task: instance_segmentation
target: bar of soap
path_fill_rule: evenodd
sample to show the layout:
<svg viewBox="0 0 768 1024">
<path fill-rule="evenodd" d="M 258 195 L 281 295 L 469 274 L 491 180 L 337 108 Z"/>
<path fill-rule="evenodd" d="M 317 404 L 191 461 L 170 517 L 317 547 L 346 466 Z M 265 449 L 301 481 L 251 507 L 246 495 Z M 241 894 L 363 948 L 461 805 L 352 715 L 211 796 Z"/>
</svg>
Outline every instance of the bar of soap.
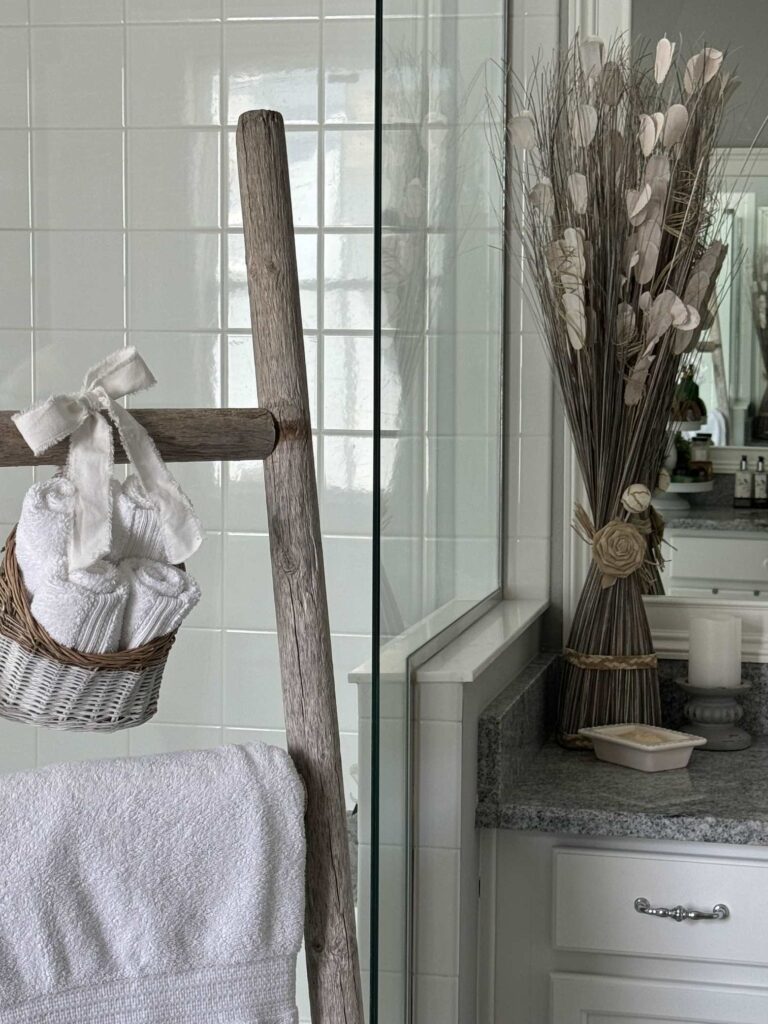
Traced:
<svg viewBox="0 0 768 1024">
<path fill-rule="evenodd" d="M 629 741 L 649 746 L 660 746 L 670 741 L 649 730 L 639 728 L 635 728 L 616 734 L 617 736 Z"/>
</svg>

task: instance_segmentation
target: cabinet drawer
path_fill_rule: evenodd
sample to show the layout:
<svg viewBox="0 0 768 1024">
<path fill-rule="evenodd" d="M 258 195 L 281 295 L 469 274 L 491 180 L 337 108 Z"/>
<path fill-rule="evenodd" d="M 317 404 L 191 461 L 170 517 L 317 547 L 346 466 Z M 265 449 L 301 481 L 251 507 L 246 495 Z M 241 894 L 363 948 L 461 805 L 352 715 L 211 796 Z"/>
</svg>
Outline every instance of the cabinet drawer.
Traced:
<svg viewBox="0 0 768 1024">
<path fill-rule="evenodd" d="M 768 539 L 737 539 L 732 537 L 720 539 L 713 537 L 693 537 L 689 535 L 670 535 L 670 541 L 674 548 L 671 554 L 670 577 L 681 580 L 700 580 L 711 581 L 713 585 L 730 584 L 739 589 L 759 588 L 761 584 L 768 585 Z"/>
<path fill-rule="evenodd" d="M 768 860 L 664 855 L 559 848 L 554 850 L 554 945 L 560 949 L 768 965 Z M 726 904 L 731 914 L 726 920 L 678 921 L 639 914 L 633 907 L 637 897 L 646 898 L 652 906 L 677 907 L 710 912 L 716 904 Z"/>
<path fill-rule="evenodd" d="M 555 973 L 551 975 L 551 1024 L 666 1024 L 764 1024 L 768 1019 L 768 990 L 751 987 L 657 981 L 643 979 Z"/>
</svg>

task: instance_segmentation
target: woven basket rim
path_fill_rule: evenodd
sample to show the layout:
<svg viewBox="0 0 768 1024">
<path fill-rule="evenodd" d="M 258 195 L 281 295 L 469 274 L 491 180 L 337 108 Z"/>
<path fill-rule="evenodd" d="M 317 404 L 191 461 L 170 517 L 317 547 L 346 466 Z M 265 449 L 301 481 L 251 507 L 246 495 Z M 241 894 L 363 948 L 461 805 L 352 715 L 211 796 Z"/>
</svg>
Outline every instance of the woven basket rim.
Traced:
<svg viewBox="0 0 768 1024">
<path fill-rule="evenodd" d="M 50 635 L 33 617 L 17 559 L 15 539 L 16 531 L 15 526 L 6 540 L 0 572 L 0 633 L 17 643 L 31 654 L 44 654 L 58 663 L 96 671 L 101 670 L 140 670 L 151 667 L 165 661 L 176 637 L 176 631 L 154 639 L 139 647 L 118 652 L 89 654 L 66 647 L 54 640 Z"/>
</svg>

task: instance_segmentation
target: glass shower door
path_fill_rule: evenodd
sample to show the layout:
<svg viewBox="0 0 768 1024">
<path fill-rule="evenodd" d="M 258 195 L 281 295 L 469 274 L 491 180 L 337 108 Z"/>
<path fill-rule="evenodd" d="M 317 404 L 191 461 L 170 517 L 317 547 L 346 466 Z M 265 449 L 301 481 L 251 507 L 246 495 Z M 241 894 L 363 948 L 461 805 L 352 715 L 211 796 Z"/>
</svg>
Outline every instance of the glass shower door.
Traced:
<svg viewBox="0 0 768 1024">
<path fill-rule="evenodd" d="M 502 93 L 505 29 L 504 0 L 379 0 L 379 25 L 375 301 L 377 396 L 374 430 L 374 651 L 370 703 L 372 790 L 361 802 L 361 842 L 370 845 L 372 885 L 361 891 L 361 921 L 370 917 L 371 992 L 370 1020 L 396 1024 L 409 1020 L 424 976 L 432 969 L 421 954 L 417 912 L 420 871 L 431 871 L 430 850 L 418 847 L 412 824 L 412 793 L 417 743 L 412 711 L 412 660 L 427 642 L 461 628 L 461 620 L 482 601 L 500 596 L 501 560 L 502 186 L 490 143 L 499 129 L 491 115 Z M 365 746 L 365 731 L 361 723 L 361 751 Z"/>
</svg>

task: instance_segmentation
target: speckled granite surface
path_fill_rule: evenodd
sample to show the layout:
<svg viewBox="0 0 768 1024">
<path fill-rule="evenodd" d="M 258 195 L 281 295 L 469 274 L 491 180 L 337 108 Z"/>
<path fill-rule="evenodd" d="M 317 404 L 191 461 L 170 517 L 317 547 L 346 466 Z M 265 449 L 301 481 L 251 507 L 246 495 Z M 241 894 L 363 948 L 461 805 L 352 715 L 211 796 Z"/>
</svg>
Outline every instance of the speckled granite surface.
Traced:
<svg viewBox="0 0 768 1024">
<path fill-rule="evenodd" d="M 713 531 L 768 534 L 768 510 L 762 510 L 723 508 L 701 508 L 678 513 L 668 512 L 664 515 L 666 529 L 669 533 L 684 531 Z"/>
<path fill-rule="evenodd" d="M 768 845 L 768 738 L 760 737 L 749 750 L 725 753 L 694 751 L 688 769 L 647 774 L 598 761 L 591 752 L 580 753 L 564 750 L 552 743 L 545 745 L 523 774 L 505 787 L 495 816 L 489 814 L 489 804 L 478 809 L 478 827 L 530 830 L 592 836 L 649 838 L 740 844 Z"/>
<path fill-rule="evenodd" d="M 694 752 L 688 769 L 649 775 L 597 761 L 592 753 L 565 751 L 547 739 L 553 730 L 559 657 L 541 654 L 486 709 L 480 719 L 478 739 L 478 799 L 476 819 L 477 827 L 531 830 L 595 836 L 677 839 L 707 842 L 768 845 L 768 665 L 744 664 L 743 675 L 754 684 L 745 701 L 743 725 L 757 738 L 750 750 L 735 752 Z M 659 662 L 664 724 L 674 728 L 682 724 L 683 696 L 673 681 L 686 674 L 687 662 L 666 660 Z"/>
<path fill-rule="evenodd" d="M 477 774 L 478 806 L 484 808 L 484 813 L 492 817 L 498 815 L 506 788 L 514 783 L 530 766 L 547 740 L 555 718 L 559 656 L 554 654 L 542 654 L 529 663 L 505 690 L 483 711 L 478 728 L 478 769 Z"/>
</svg>

